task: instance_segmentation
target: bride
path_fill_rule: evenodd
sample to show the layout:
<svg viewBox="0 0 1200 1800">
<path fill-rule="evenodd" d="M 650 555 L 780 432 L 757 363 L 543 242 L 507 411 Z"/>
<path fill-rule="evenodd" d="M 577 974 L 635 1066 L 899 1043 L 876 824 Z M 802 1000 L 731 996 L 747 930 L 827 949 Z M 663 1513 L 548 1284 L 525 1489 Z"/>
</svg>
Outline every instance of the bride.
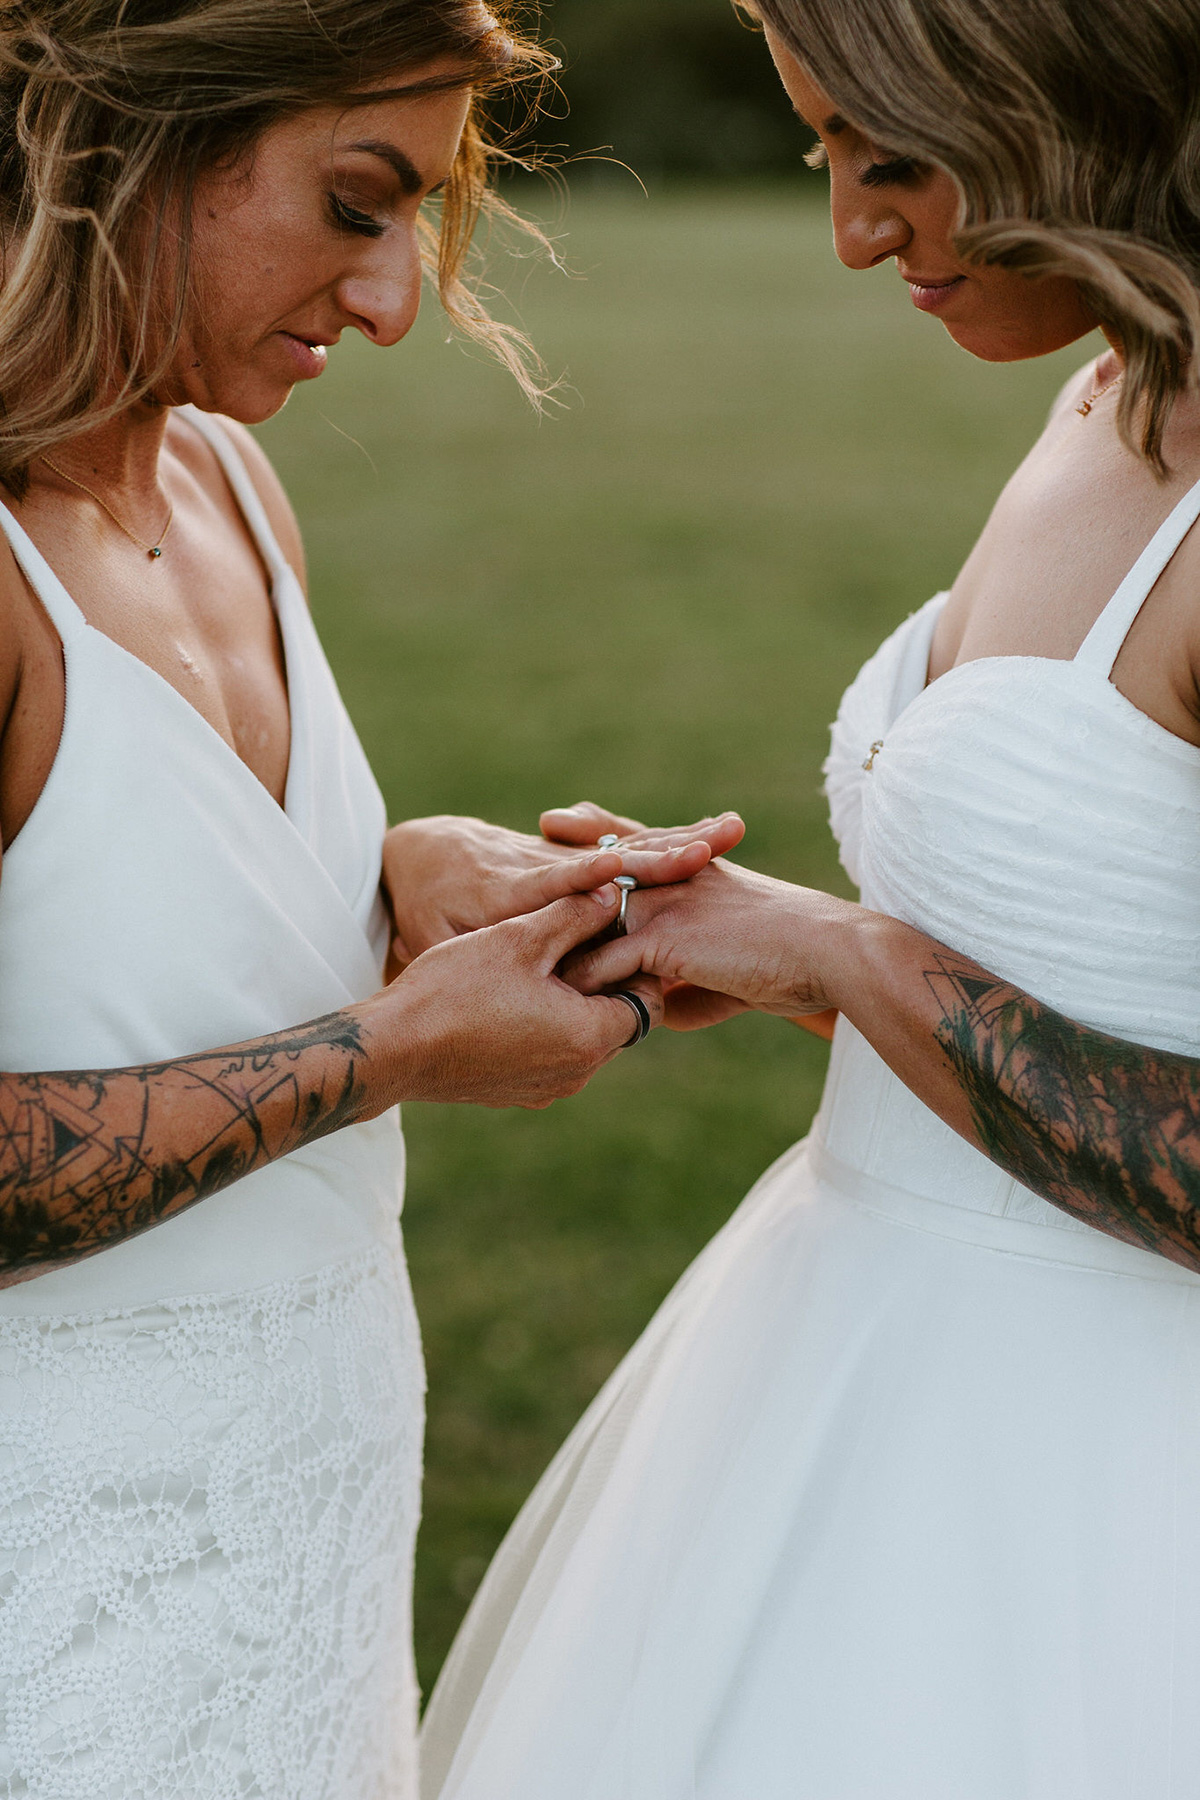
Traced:
<svg viewBox="0 0 1200 1800">
<path fill-rule="evenodd" d="M 971 354 L 1002 363 L 1056 351 L 1100 325 L 1109 347 L 1068 385 L 953 586 L 907 619 L 864 668 L 842 702 L 827 770 L 834 829 L 863 897 L 858 906 L 715 862 L 691 884 L 633 896 L 631 935 L 582 954 L 574 977 L 586 992 L 649 970 L 668 982 L 668 1022 L 687 1030 L 751 1007 L 784 1016 L 839 1013 L 827 1090 L 811 1137 L 780 1159 L 685 1277 L 559 1454 L 495 1560 L 431 1701 L 423 1750 L 425 1800 L 1184 1800 L 1200 1790 L 1200 1005 L 1200 536 L 1200 400 L 1195 392 L 1200 321 L 1200 20 L 1186 0 L 756 0 L 782 81 L 830 170 L 836 252 L 855 270 L 894 260 L 914 302 Z M 548 818 L 549 831 L 582 844 L 627 824 L 587 809 Z"/>
</svg>

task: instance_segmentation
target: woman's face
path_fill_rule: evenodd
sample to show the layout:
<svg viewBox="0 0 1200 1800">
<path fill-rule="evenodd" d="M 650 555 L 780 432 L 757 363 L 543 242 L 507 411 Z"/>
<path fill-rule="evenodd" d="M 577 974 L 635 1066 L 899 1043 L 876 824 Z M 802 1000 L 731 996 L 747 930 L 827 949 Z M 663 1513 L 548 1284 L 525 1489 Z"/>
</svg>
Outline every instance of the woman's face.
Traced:
<svg viewBox="0 0 1200 1800">
<path fill-rule="evenodd" d="M 313 379 L 324 370 L 328 348 L 350 327 L 380 346 L 395 344 L 412 328 L 418 312 L 422 277 L 417 226 L 421 203 L 445 180 L 453 165 L 471 101 L 466 84 L 445 91 L 357 106 L 312 108 L 267 128 L 247 165 L 202 176 L 194 198 L 192 303 L 165 398 L 227 414 L 247 424 L 263 421 L 279 410 L 297 381 Z M 455 71 L 431 65 L 396 81 L 452 75 Z"/>
<path fill-rule="evenodd" d="M 893 258 L 917 308 L 938 316 L 955 342 L 982 360 L 1001 362 L 1040 356 L 1078 340 L 1096 326 L 1073 281 L 1053 277 L 1035 281 L 1013 271 L 963 263 L 952 246 L 959 215 L 959 196 L 949 174 L 900 160 L 840 116 L 832 100 L 817 87 L 777 35 L 766 27 L 767 43 L 798 116 L 818 134 L 828 159 L 835 247 L 840 260 L 850 268 L 866 269 Z"/>
</svg>

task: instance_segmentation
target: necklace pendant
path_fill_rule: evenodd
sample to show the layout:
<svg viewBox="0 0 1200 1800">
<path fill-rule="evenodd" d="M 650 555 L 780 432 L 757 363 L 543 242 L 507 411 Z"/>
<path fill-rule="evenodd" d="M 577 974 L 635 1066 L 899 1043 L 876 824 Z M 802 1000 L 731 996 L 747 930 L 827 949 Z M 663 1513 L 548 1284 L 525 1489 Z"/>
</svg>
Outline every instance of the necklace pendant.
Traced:
<svg viewBox="0 0 1200 1800">
<path fill-rule="evenodd" d="M 1081 417 L 1087 417 L 1092 409 L 1093 405 L 1093 401 L 1088 399 L 1078 406 L 1076 410 Z"/>
<path fill-rule="evenodd" d="M 162 553 L 161 547 L 156 546 L 149 549 L 148 554 L 151 559 L 155 559 L 161 557 Z"/>
</svg>

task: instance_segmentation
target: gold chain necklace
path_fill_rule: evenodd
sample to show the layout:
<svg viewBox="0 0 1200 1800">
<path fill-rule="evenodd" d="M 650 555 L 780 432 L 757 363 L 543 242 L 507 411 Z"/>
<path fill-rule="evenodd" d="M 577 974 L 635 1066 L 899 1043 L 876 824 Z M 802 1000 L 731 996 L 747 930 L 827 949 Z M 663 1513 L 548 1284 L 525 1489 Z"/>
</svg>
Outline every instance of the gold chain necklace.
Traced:
<svg viewBox="0 0 1200 1800">
<path fill-rule="evenodd" d="M 153 560 L 162 556 L 162 547 L 171 528 L 174 514 L 173 504 L 169 503 L 167 520 L 157 542 L 151 544 L 144 541 L 125 525 L 99 494 L 86 484 L 69 475 L 44 454 L 41 459 L 46 466 L 63 480 L 85 493 L 95 501 L 117 526 L 120 531 L 129 538 Z"/>
<path fill-rule="evenodd" d="M 1116 377 L 1102 388 L 1091 393 L 1076 409 L 1077 413 L 1082 417 L 1087 417 L 1101 398 L 1115 388 L 1122 381 L 1126 369 L 1122 368 Z"/>
</svg>

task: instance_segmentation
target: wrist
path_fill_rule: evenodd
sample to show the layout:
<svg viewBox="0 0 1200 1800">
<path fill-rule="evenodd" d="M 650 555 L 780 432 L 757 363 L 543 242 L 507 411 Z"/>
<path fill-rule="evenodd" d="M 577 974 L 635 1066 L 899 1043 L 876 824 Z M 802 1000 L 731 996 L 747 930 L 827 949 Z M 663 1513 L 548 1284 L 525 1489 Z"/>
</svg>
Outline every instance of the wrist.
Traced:
<svg viewBox="0 0 1200 1800">
<path fill-rule="evenodd" d="M 360 1045 L 359 1089 L 362 1097 L 360 1115 L 363 1120 L 374 1119 L 402 1101 L 413 1098 L 412 1058 L 405 997 L 399 992 L 405 979 L 402 974 L 381 992 L 346 1009 L 355 1022 Z"/>
<path fill-rule="evenodd" d="M 828 937 L 829 962 L 826 989 L 829 1004 L 857 1025 L 872 1013 L 895 963 L 898 937 L 910 935 L 910 929 L 894 918 L 847 901 Z"/>
</svg>

